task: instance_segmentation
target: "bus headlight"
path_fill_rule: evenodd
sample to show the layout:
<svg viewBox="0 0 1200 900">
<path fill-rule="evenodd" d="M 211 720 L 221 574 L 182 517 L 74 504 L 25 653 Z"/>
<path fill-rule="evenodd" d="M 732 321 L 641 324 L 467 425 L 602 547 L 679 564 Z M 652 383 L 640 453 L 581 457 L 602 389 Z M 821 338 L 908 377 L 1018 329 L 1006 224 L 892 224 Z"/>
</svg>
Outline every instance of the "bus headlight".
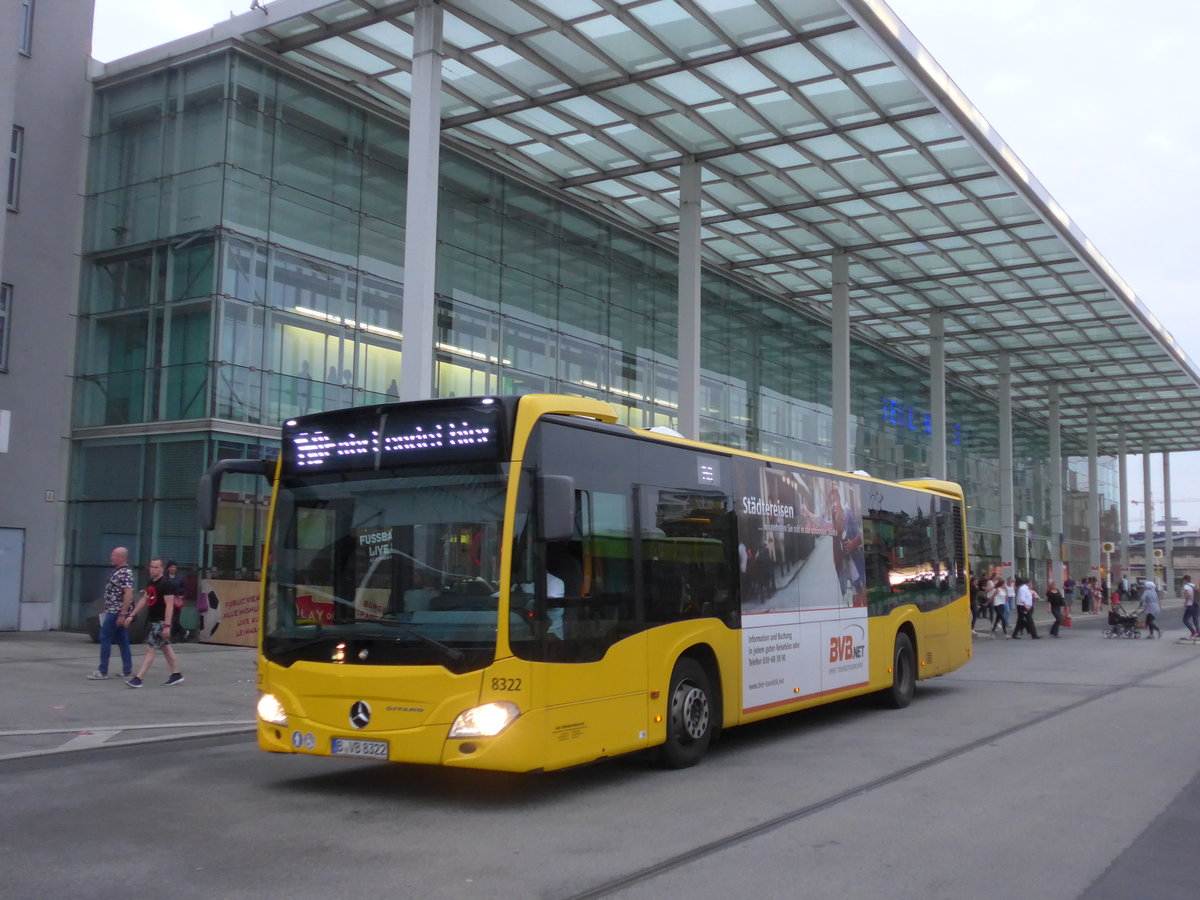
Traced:
<svg viewBox="0 0 1200 900">
<path fill-rule="evenodd" d="M 275 696 L 269 693 L 262 693 L 257 704 L 257 713 L 260 719 L 270 724 L 281 726 L 287 726 L 287 715 L 282 705 Z"/>
<path fill-rule="evenodd" d="M 449 738 L 459 738 L 491 737 L 500 733 L 519 717 L 520 712 L 516 704 L 504 700 L 485 704 L 465 711 L 458 716 L 450 729 Z"/>
</svg>

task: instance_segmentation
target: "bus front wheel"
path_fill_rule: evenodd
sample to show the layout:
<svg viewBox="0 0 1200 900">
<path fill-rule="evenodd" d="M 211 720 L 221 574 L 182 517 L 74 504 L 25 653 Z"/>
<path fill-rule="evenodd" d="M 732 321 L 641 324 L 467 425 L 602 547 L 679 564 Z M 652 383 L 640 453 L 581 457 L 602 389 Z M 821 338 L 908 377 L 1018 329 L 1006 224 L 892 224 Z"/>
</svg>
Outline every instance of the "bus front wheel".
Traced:
<svg viewBox="0 0 1200 900">
<path fill-rule="evenodd" d="M 667 736 L 661 752 L 662 763 L 671 768 L 685 768 L 696 764 L 704 755 L 712 738 L 714 726 L 712 719 L 714 707 L 709 679 L 703 667 L 694 659 L 683 657 L 675 664 L 668 697 L 669 702 Z"/>
<path fill-rule="evenodd" d="M 910 637 L 903 631 L 896 635 L 892 668 L 893 680 L 892 686 L 881 693 L 881 699 L 887 707 L 896 709 L 905 708 L 910 704 L 915 693 L 916 674 L 915 653 Z"/>
</svg>

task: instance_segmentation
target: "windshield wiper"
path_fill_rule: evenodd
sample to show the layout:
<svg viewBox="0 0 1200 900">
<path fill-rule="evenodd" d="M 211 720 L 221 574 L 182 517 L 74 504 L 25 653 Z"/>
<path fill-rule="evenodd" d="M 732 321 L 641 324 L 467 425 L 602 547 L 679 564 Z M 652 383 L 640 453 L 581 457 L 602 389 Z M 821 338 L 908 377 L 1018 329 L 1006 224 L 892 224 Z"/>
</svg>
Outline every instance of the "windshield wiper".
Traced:
<svg viewBox="0 0 1200 900">
<path fill-rule="evenodd" d="M 329 633 L 320 633 L 316 636 L 298 643 L 291 643 L 293 639 L 286 636 L 270 635 L 265 635 L 264 642 L 273 645 L 273 655 L 293 655 L 298 654 L 308 649 L 333 640 L 341 639 L 345 636 Z"/>
<path fill-rule="evenodd" d="M 440 651 L 450 660 L 457 663 L 463 661 L 466 657 L 462 652 L 427 635 L 410 625 L 395 619 L 383 618 L 381 619 L 357 620 L 357 624 L 376 624 L 391 628 L 396 628 L 415 638 L 419 641 Z"/>
<path fill-rule="evenodd" d="M 297 656 L 306 650 L 332 641 L 353 639 L 353 636 L 342 633 L 323 633 L 298 643 L 291 643 L 291 639 L 285 636 L 266 636 L 265 641 L 272 645 L 271 656 Z M 399 629 L 423 643 L 436 649 L 448 659 L 456 663 L 462 662 L 466 657 L 462 652 L 422 633 L 408 624 L 394 620 L 372 619 L 357 620 L 354 624 L 374 624 Z"/>
</svg>

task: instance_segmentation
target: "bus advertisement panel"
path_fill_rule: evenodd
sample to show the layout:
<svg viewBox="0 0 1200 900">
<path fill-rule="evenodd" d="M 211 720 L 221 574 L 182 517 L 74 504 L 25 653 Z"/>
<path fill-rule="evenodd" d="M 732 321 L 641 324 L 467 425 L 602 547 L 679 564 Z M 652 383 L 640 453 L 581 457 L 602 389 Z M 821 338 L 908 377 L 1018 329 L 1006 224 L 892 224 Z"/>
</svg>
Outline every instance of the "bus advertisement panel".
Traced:
<svg viewBox="0 0 1200 900">
<path fill-rule="evenodd" d="M 734 467 L 738 486 L 739 560 L 742 586 L 743 710 L 749 712 L 868 683 L 866 576 L 859 508 L 860 484 L 800 470 L 769 468 L 755 462 L 738 460 Z"/>
</svg>

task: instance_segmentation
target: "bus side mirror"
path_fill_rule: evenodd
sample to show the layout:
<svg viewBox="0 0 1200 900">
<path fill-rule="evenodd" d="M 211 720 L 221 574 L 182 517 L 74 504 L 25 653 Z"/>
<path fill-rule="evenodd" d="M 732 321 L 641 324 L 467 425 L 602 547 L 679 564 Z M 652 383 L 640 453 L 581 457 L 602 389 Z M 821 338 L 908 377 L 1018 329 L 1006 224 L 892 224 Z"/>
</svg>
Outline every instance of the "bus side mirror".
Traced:
<svg viewBox="0 0 1200 900">
<path fill-rule="evenodd" d="M 274 472 L 275 461 L 268 459 L 249 460 L 245 459 L 225 459 L 214 463 L 200 479 L 197 494 L 197 509 L 200 528 L 208 532 L 214 528 L 221 481 L 225 473 L 260 475 L 270 480 Z"/>
<path fill-rule="evenodd" d="M 570 476 L 554 475 L 541 475 L 538 480 L 538 537 L 544 542 L 568 541 L 574 536 L 575 526 L 575 491 L 574 480 Z"/>
</svg>

